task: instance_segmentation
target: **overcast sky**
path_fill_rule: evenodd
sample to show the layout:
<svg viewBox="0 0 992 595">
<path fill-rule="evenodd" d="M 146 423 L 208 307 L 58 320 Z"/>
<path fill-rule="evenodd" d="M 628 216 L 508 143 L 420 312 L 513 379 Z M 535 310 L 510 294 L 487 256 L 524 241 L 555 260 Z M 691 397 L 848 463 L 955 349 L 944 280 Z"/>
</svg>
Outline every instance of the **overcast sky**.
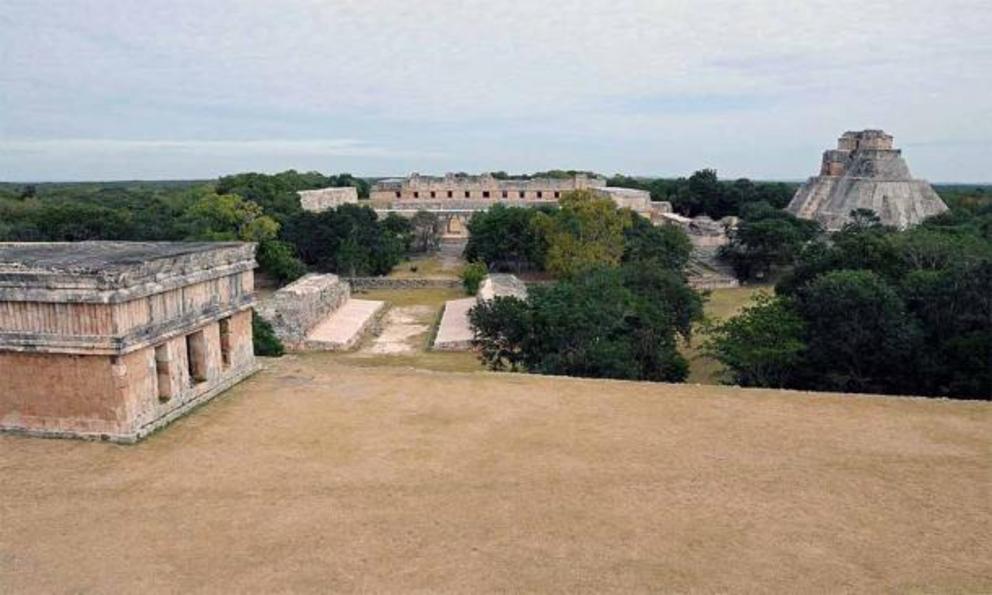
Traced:
<svg viewBox="0 0 992 595">
<path fill-rule="evenodd" d="M 846 129 L 882 128 L 894 135 L 915 175 L 935 181 L 992 181 L 992 1 L 741 0 L 237 0 L 0 0 L 0 181 L 201 178 L 248 170 L 273 172 L 289 168 L 370 175 L 563 168 L 673 176 L 712 166 L 724 177 L 800 179 L 816 173 L 821 153 Z"/>
</svg>

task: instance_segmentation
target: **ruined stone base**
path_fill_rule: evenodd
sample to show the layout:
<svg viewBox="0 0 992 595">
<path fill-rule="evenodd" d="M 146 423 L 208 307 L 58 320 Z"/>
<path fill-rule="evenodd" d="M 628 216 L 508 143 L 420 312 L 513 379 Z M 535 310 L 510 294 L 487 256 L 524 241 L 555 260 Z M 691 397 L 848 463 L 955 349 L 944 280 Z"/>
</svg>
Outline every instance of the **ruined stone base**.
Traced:
<svg viewBox="0 0 992 595">
<path fill-rule="evenodd" d="M 373 300 L 349 299 L 346 303 L 314 327 L 301 345 L 296 345 L 294 350 L 317 351 L 347 351 L 357 346 L 363 338 L 376 331 L 382 315 L 386 309 L 386 302 Z"/>
<path fill-rule="evenodd" d="M 67 429 L 45 429 L 0 425 L 0 433 L 5 433 L 35 437 L 79 439 L 98 441 L 106 441 L 123 444 L 133 444 L 217 396 L 262 369 L 261 365 L 253 361 L 250 365 L 229 374 L 209 389 L 133 432 L 126 433 L 89 432 Z"/>
<path fill-rule="evenodd" d="M 468 318 L 468 311 L 477 304 L 477 299 L 472 297 L 450 300 L 445 303 L 444 309 L 432 347 L 436 351 L 468 351 L 472 349 L 472 341 L 474 337 Z"/>
</svg>

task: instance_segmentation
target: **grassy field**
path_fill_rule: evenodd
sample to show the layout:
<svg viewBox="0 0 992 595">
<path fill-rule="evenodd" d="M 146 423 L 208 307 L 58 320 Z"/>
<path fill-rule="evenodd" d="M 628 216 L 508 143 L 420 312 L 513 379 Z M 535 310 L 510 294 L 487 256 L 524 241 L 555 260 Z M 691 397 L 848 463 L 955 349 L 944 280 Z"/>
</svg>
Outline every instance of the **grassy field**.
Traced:
<svg viewBox="0 0 992 595">
<path fill-rule="evenodd" d="M 388 277 L 399 278 L 446 277 L 459 278 L 464 262 L 444 257 L 438 254 L 431 255 L 419 256 L 408 259 L 397 265 Z"/>
<path fill-rule="evenodd" d="M 992 512 L 988 493 L 992 467 L 992 405 L 985 403 L 750 390 L 485 373 L 457 374 L 386 367 L 367 369 L 310 356 L 265 361 L 266 370 L 136 446 L 0 435 L 0 592 L 610 592 L 989 593 L 992 589 Z"/>
</svg>

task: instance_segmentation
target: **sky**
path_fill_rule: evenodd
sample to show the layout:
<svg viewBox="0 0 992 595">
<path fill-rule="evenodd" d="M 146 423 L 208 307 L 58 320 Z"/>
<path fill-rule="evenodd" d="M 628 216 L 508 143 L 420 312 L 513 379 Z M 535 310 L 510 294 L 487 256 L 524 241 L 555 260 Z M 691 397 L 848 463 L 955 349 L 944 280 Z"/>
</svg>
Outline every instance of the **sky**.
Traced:
<svg viewBox="0 0 992 595">
<path fill-rule="evenodd" d="M 894 136 L 915 175 L 937 182 L 992 182 L 992 3 L 988 0 L 768 0 L 764 1 L 684 0 L 0 0 L 0 181 L 150 179 L 202 179 L 242 171 L 313 170 L 371 176 L 493 171 L 526 172 L 556 168 L 658 176 L 682 176 L 707 166 L 723 177 L 799 180 L 817 173 L 821 154 L 847 129 L 882 128 Z"/>
</svg>

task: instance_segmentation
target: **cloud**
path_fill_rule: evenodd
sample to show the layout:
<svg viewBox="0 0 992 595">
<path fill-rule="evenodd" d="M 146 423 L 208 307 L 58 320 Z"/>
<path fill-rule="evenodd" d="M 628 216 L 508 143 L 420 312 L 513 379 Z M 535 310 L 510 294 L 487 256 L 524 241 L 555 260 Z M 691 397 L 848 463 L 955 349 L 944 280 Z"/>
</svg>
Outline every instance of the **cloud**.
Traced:
<svg viewBox="0 0 992 595">
<path fill-rule="evenodd" d="M 883 126 L 907 144 L 992 136 L 989 99 L 992 88 L 992 8 L 986 0 L 903 1 L 825 0 L 743 2 L 724 0 L 484 0 L 283 0 L 143 0 L 63 0 L 55 10 L 31 0 L 0 0 L 6 21 L 0 43 L 0 137 L 24 139 L 126 139 L 186 143 L 184 148 L 156 144 L 160 151 L 201 151 L 211 169 L 229 164 L 213 157 L 226 150 L 219 142 L 255 143 L 226 148 L 239 154 L 287 156 L 313 138 L 362 139 L 347 153 L 326 157 L 369 158 L 366 171 L 403 168 L 496 169 L 507 166 L 541 170 L 552 160 L 576 167 L 642 169 L 640 173 L 684 173 L 685 158 L 716 162 L 723 171 L 767 177 L 801 177 L 839 132 L 860 126 Z M 984 158 L 942 159 L 935 178 L 988 179 Z M 24 157 L 11 162 L 6 165 L 27 173 L 50 167 Z M 129 146 L 146 157 L 156 150 L 146 144 Z M 124 144 L 91 146 L 121 154 Z M 761 162 L 752 154 L 761 146 Z"/>
</svg>

